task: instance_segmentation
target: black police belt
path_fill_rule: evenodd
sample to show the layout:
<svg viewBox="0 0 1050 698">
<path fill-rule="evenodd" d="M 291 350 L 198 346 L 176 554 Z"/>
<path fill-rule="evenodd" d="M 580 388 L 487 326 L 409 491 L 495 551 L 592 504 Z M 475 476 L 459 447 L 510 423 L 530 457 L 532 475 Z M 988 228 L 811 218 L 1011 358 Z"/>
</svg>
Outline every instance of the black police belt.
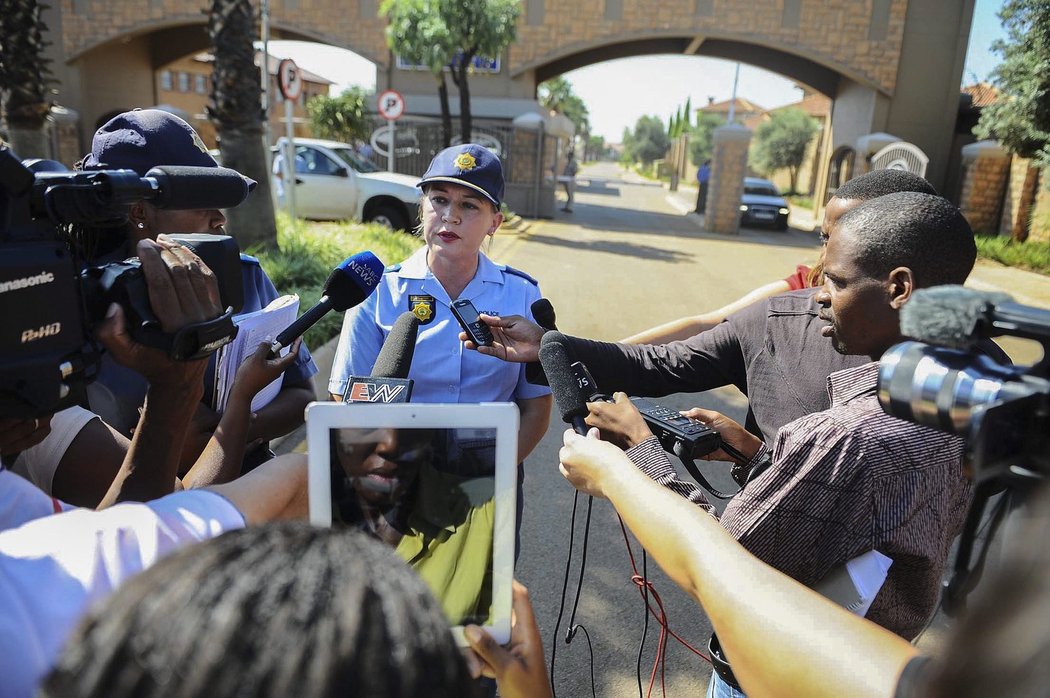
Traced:
<svg viewBox="0 0 1050 698">
<path fill-rule="evenodd" d="M 179 361 L 191 361 L 206 358 L 236 337 L 239 328 L 233 322 L 233 306 L 227 308 L 225 313 L 211 320 L 184 326 L 174 333 L 165 333 L 151 323 L 132 332 L 132 337 L 141 344 L 166 351 L 171 359 Z"/>
<path fill-rule="evenodd" d="M 742 690 L 734 675 L 730 664 L 723 652 L 716 635 L 712 634 L 709 641 L 708 648 L 713 671 L 726 683 L 737 690 Z"/>
</svg>

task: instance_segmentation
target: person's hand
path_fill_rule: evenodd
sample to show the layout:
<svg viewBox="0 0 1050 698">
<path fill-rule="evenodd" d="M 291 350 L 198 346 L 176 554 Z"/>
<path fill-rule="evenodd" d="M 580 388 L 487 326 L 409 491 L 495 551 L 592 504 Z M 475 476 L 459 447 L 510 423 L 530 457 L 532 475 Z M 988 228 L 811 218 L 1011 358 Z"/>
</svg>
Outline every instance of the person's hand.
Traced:
<svg viewBox="0 0 1050 698">
<path fill-rule="evenodd" d="M 9 455 L 21 452 L 41 442 L 51 431 L 51 420 L 53 415 L 49 414 L 38 418 L 30 418 L 6 417 L 0 418 L 0 455 Z"/>
<path fill-rule="evenodd" d="M 614 443 L 625 451 L 652 436 L 652 432 L 639 411 L 624 392 L 618 392 L 613 394 L 613 402 L 590 402 L 586 404 L 590 412 L 584 421 L 590 426 L 598 428 L 602 439 Z"/>
<path fill-rule="evenodd" d="M 204 450 L 219 424 L 220 416 L 206 404 L 198 401 L 193 417 L 185 434 L 185 438 L 183 443 L 178 472 L 182 475 L 189 471 Z"/>
<path fill-rule="evenodd" d="M 458 337 L 468 349 L 476 350 L 480 353 L 498 358 L 508 362 L 525 363 L 538 361 L 540 341 L 544 333 L 543 328 L 521 315 L 495 316 L 480 313 L 479 318 L 491 329 L 494 340 L 492 346 L 479 346 L 470 340 L 466 332 L 461 332 Z"/>
<path fill-rule="evenodd" d="M 559 469 L 563 476 L 580 492 L 595 497 L 606 498 L 604 487 L 609 476 L 614 473 L 616 468 L 635 468 L 624 452 L 611 443 L 600 440 L 598 430 L 591 427 L 586 437 L 580 436 L 570 429 L 565 432 L 563 439 L 564 444 L 559 453 Z"/>
<path fill-rule="evenodd" d="M 161 235 L 155 242 L 147 239 L 139 242 L 137 248 L 149 294 L 150 304 L 164 332 L 172 333 L 186 326 L 214 319 L 222 313 L 217 281 L 205 264 L 190 250 Z M 165 351 L 144 346 L 134 341 L 129 332 L 122 308 L 112 303 L 104 320 L 97 328 L 97 336 L 116 361 L 143 375 L 152 386 L 182 386 L 201 381 L 206 365 L 205 359 L 193 362 L 171 360 Z"/>
<path fill-rule="evenodd" d="M 716 411 L 699 408 L 694 408 L 682 412 L 683 415 L 698 420 L 719 433 L 722 441 L 739 451 L 749 460 L 758 452 L 763 443 L 761 439 L 747 431 L 742 425 Z M 738 462 L 737 458 L 731 456 L 720 448 L 702 457 L 705 460 L 712 460 Z"/>
<path fill-rule="evenodd" d="M 270 344 L 264 342 L 238 367 L 231 388 L 231 399 L 245 400 L 249 403 L 259 392 L 283 374 L 297 359 L 299 348 L 302 342 L 301 336 L 290 347 L 288 351 L 284 356 L 269 358 Z"/>
<path fill-rule="evenodd" d="M 543 654 L 542 640 L 526 588 L 515 580 L 513 584 L 513 612 L 510 643 L 503 648 L 483 629 L 475 625 L 469 625 L 463 630 L 470 648 L 464 652 L 472 677 L 485 676 L 496 680 L 500 695 L 505 698 L 543 698 L 552 694 Z"/>
</svg>

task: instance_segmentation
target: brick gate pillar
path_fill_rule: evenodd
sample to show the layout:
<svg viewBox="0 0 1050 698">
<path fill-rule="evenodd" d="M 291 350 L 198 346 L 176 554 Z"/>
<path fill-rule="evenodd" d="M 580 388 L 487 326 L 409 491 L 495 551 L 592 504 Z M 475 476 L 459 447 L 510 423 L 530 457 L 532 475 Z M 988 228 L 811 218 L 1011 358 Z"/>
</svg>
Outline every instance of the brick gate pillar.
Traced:
<svg viewBox="0 0 1050 698">
<path fill-rule="evenodd" d="M 962 158 L 964 171 L 960 197 L 960 209 L 974 231 L 997 235 L 999 227 L 1001 206 L 1010 171 L 1010 156 L 998 142 L 993 140 L 986 140 L 970 144 L 962 148 Z"/>
<path fill-rule="evenodd" d="M 712 167 L 704 225 L 704 231 L 731 234 L 739 233 L 740 217 L 740 202 L 743 189 L 743 180 L 747 173 L 747 161 L 751 130 L 742 125 L 734 123 L 719 127 L 713 131 L 713 144 Z"/>
</svg>

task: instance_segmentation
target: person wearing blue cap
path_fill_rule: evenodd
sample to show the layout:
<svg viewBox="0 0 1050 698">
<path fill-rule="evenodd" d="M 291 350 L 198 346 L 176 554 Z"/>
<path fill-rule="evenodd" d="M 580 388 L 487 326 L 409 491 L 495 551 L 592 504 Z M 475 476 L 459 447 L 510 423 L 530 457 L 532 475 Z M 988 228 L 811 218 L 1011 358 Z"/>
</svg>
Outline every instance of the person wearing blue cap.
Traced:
<svg viewBox="0 0 1050 698">
<path fill-rule="evenodd" d="M 521 412 L 518 452 L 519 462 L 525 459 L 545 433 L 549 422 L 551 401 L 549 388 L 526 382 L 523 364 L 512 364 L 465 349 L 459 338 L 460 326 L 449 308 L 454 300 L 469 299 L 479 312 L 493 314 L 517 313 L 532 318 L 530 305 L 541 297 L 537 282 L 522 271 L 492 262 L 480 249 L 502 224 L 501 203 L 505 187 L 502 167 L 498 156 L 478 144 L 462 144 L 442 150 L 433 159 L 418 185 L 423 191 L 421 202 L 421 232 L 425 245 L 401 263 L 387 268 L 376 292 L 345 317 L 329 383 L 329 392 L 338 400 L 345 392 L 349 376 L 369 376 L 381 347 L 398 316 L 411 310 L 421 322 L 409 377 L 414 381 L 412 402 L 468 402 L 515 401 Z"/>
<path fill-rule="evenodd" d="M 118 114 L 97 130 L 93 138 L 91 150 L 78 165 L 82 169 L 131 169 L 143 177 L 152 167 L 168 165 L 219 168 L 218 164 L 194 129 L 182 119 L 166 111 L 155 109 L 138 109 Z M 226 218 L 218 209 L 162 210 L 141 199 L 128 206 L 128 224 L 114 228 L 82 230 L 78 241 L 88 263 L 93 265 L 121 260 L 133 255 L 136 241 L 168 233 L 222 233 Z M 267 440 L 290 432 L 303 423 L 304 408 L 314 397 L 312 377 L 318 370 L 306 346 L 302 345 L 295 363 L 285 373 L 280 393 L 268 404 L 253 414 L 244 466 L 246 470 L 271 457 Z M 89 388 L 90 408 L 121 433 L 128 436 L 136 425 L 147 386 L 142 377 L 104 358 L 99 377 Z M 241 254 L 241 267 L 244 302 L 242 313 L 260 310 L 280 295 L 256 258 Z M 207 402 L 213 394 L 214 357 L 205 379 L 205 402 L 200 403 L 182 459 L 187 465 L 194 462 L 218 424 L 219 417 Z M 252 190 L 256 182 L 246 178 Z"/>
</svg>

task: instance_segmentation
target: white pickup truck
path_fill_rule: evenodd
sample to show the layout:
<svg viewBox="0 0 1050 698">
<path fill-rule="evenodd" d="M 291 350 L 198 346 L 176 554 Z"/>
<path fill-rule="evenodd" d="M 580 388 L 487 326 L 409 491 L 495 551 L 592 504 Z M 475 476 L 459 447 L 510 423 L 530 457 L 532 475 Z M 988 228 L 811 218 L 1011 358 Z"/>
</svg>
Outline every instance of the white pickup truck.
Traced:
<svg viewBox="0 0 1050 698">
<path fill-rule="evenodd" d="M 356 153 L 350 144 L 317 139 L 297 138 L 295 142 L 295 205 L 297 215 L 308 219 L 372 221 L 384 224 L 395 230 L 412 230 L 418 218 L 418 203 L 422 192 L 415 186 L 419 178 L 383 171 Z M 285 206 L 282 178 L 286 138 L 280 138 L 275 149 L 274 164 L 274 187 L 280 206 Z"/>
</svg>

